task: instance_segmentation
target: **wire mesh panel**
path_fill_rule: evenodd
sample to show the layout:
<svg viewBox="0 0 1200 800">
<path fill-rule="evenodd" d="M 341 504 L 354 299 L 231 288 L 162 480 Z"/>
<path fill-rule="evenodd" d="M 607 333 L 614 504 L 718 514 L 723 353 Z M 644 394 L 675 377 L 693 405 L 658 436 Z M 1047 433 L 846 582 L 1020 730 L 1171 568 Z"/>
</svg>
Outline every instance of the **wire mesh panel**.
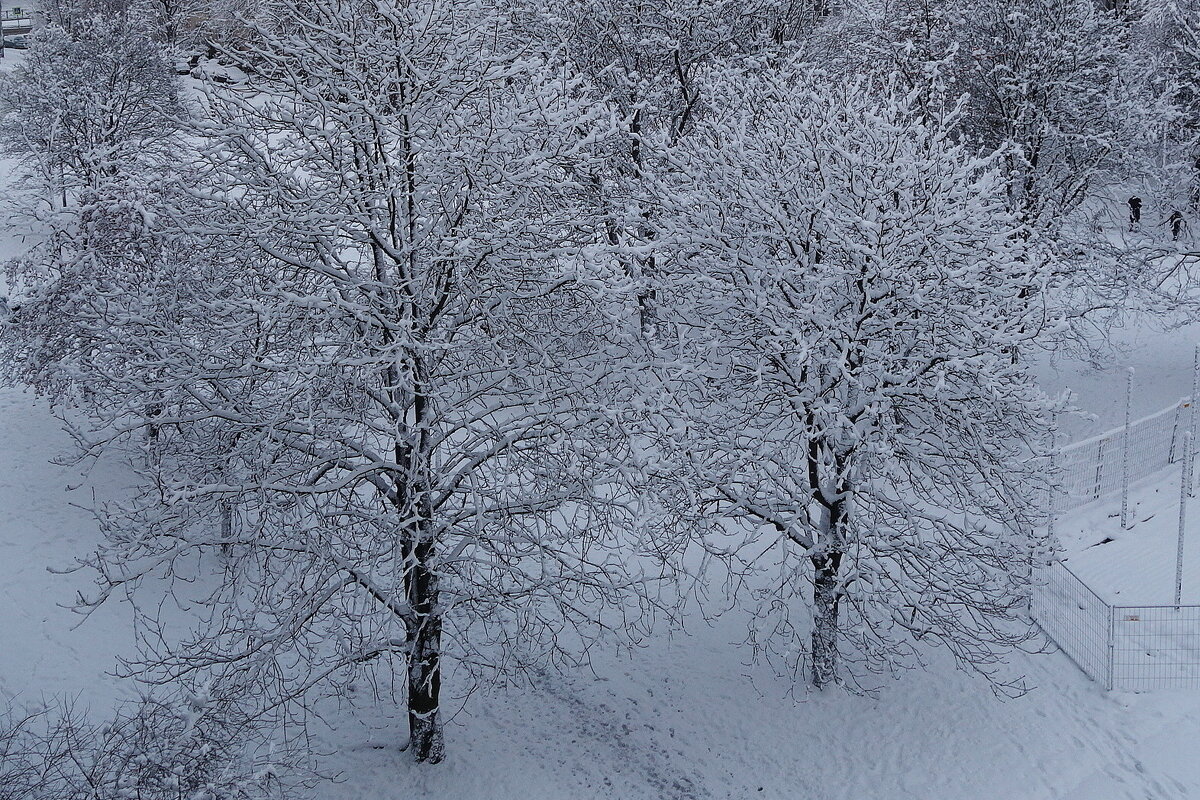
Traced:
<svg viewBox="0 0 1200 800">
<path fill-rule="evenodd" d="M 1061 490 L 1055 493 L 1051 510 L 1057 512 L 1076 508 L 1107 495 L 1121 492 L 1124 471 L 1123 458 L 1125 430 L 1120 428 L 1062 449 L 1059 463 L 1061 467 Z M 1144 478 L 1176 462 L 1182 455 L 1183 434 L 1190 423 L 1190 401 L 1186 397 L 1170 407 L 1131 423 L 1128 471 L 1134 480 Z"/>
<path fill-rule="evenodd" d="M 1200 688 L 1200 606 L 1111 606 L 1062 563 L 1055 563 L 1043 571 L 1043 584 L 1032 593 L 1030 614 L 1043 630 L 1085 673 L 1109 688 L 1136 690 L 1159 688 Z M 1179 462 L 1184 457 L 1184 434 L 1192 424 L 1193 407 L 1188 397 L 1173 405 L 1130 424 L 1129 449 L 1125 450 L 1125 428 L 1119 428 L 1060 450 L 1061 488 L 1050 502 L 1051 513 L 1059 513 L 1123 491 L 1123 481 L 1137 482 Z"/>
<path fill-rule="evenodd" d="M 1112 645 L 1112 688 L 1132 690 L 1159 688 L 1200 688 L 1200 606 L 1122 606 L 1113 608 Z"/>
<path fill-rule="evenodd" d="M 1031 599 L 1031 615 L 1046 634 L 1088 675 L 1106 686 L 1110 686 L 1110 635 L 1112 612 L 1110 606 L 1061 563 L 1055 563 L 1044 570 L 1042 583 L 1035 590 Z"/>
</svg>

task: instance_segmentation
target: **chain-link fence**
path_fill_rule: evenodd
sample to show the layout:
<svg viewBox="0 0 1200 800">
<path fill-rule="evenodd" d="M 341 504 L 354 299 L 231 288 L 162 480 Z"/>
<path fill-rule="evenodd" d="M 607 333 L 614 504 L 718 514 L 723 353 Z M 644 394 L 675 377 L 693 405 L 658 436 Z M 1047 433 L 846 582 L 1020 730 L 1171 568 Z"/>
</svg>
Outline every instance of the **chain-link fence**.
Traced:
<svg viewBox="0 0 1200 800">
<path fill-rule="evenodd" d="M 1041 628 L 1081 670 L 1108 689 L 1143 690 L 1158 688 L 1200 688 L 1200 605 L 1113 606 L 1109 604 L 1063 564 L 1057 562 L 1044 571 L 1044 583 L 1033 593 L 1031 613 Z"/>
</svg>

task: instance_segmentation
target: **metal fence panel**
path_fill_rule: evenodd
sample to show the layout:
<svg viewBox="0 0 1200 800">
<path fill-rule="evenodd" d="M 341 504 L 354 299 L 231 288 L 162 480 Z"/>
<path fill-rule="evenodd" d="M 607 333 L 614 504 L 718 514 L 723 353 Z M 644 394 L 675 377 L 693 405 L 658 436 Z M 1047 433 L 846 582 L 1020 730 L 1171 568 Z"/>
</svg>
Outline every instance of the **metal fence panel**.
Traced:
<svg viewBox="0 0 1200 800">
<path fill-rule="evenodd" d="M 1200 605 L 1110 606 L 1065 565 L 1056 562 L 1042 572 L 1042 581 L 1031 597 L 1031 615 L 1044 632 L 1085 674 L 1110 689 L 1137 691 L 1161 688 L 1200 689 Z"/>
<path fill-rule="evenodd" d="M 1110 606 L 1063 564 L 1055 563 L 1043 571 L 1043 583 L 1034 590 L 1031 601 L 1031 615 L 1043 630 L 1087 675 L 1108 687 L 1111 681 L 1110 635 L 1111 613 Z"/>
<path fill-rule="evenodd" d="M 1112 686 L 1119 689 L 1140 690 L 1156 688 L 1200 688 L 1200 606 L 1121 606 L 1113 608 L 1114 618 L 1112 633 Z"/>
<path fill-rule="evenodd" d="M 1076 508 L 1110 494 L 1120 494 L 1122 487 L 1122 464 L 1125 430 L 1120 428 L 1063 448 L 1059 457 L 1061 472 L 1061 490 L 1055 493 L 1051 506 L 1053 513 Z M 1184 398 L 1174 405 L 1136 421 L 1130 428 L 1129 474 L 1144 478 L 1177 462 L 1182 455 L 1182 439 L 1186 426 L 1190 424 L 1190 399 Z"/>
</svg>

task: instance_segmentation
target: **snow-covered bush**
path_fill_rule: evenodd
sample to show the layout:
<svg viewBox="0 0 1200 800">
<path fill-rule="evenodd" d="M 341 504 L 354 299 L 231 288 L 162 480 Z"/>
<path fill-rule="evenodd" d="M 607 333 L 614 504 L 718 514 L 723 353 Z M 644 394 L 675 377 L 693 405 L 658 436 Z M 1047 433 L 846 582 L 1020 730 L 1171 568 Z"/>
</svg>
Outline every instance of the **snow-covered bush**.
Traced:
<svg viewBox="0 0 1200 800">
<path fill-rule="evenodd" d="M 214 704 L 204 698 L 195 697 L 169 702 L 147 699 L 119 707 L 113 718 L 101 725 L 89 721 L 68 704 L 21 713 L 11 708 L 0 717 L 0 800 L 252 800 L 284 800 L 293 786 L 288 751 L 248 739 L 245 720 L 228 717 Z"/>
<path fill-rule="evenodd" d="M 0 343 L 9 355 L 0 369 L 61 398 L 66 387 L 94 388 L 86 363 L 101 345 L 94 335 L 94 306 L 115 301 L 127 308 L 162 284 L 169 262 L 167 243 L 158 235 L 155 217 L 161 211 L 169 175 L 178 174 L 183 109 L 178 85 L 159 46 L 150 40 L 147 29 L 121 15 L 79 14 L 64 24 L 51 22 L 37 31 L 25 62 L 0 78 L 0 141 L 19 161 L 20 192 L 15 198 L 21 223 L 43 235 L 43 241 L 4 269 L 18 307 L 0 330 Z"/>
<path fill-rule="evenodd" d="M 71 205 L 79 203 L 81 191 L 98 190 L 115 177 L 140 174 L 160 166 L 172 157 L 182 111 L 177 80 L 161 47 L 151 40 L 148 29 L 133 18 L 121 15 L 92 14 L 73 19 L 69 26 L 51 23 L 36 30 L 26 60 L 0 78 L 0 134 L 7 153 L 21 157 L 45 204 Z"/>
</svg>

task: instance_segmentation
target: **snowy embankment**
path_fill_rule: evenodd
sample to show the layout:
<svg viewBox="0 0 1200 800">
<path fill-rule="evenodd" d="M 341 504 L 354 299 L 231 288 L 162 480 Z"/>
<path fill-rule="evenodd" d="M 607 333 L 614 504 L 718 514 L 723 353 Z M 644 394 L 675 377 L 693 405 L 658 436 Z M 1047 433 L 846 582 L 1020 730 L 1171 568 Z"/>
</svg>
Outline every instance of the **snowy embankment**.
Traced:
<svg viewBox="0 0 1200 800">
<path fill-rule="evenodd" d="M 1122 529 L 1120 521 L 1120 498 L 1109 498 L 1064 515 L 1057 532 L 1063 543 L 1069 567 L 1108 603 L 1114 605 L 1165 605 L 1174 603 L 1179 517 L 1180 476 L 1178 468 L 1163 471 L 1130 491 L 1130 528 Z M 1200 498 L 1189 498 L 1185 513 L 1182 592 L 1181 601 L 1185 604 L 1200 604 Z"/>
<path fill-rule="evenodd" d="M 1174 603 L 1176 549 L 1179 520 L 1180 472 L 1177 465 L 1149 474 L 1133 474 L 1130 496 L 1130 530 L 1120 528 L 1121 500 L 1118 493 L 1061 514 L 1056 527 L 1069 567 L 1110 604 L 1146 605 Z M 1157 331 L 1146 327 L 1118 332 L 1115 338 L 1126 350 L 1121 363 L 1103 371 L 1065 358 L 1044 365 L 1041 376 L 1046 386 L 1067 388 L 1075 393 L 1078 406 L 1091 418 L 1070 419 L 1065 427 L 1077 439 L 1121 427 L 1125 413 L 1125 368 L 1134 368 L 1130 416 L 1135 419 L 1158 411 L 1192 393 L 1194 347 L 1200 343 L 1200 324 L 1169 331 Z M 1200 603 L 1200 499 L 1189 500 L 1185 533 L 1184 574 L 1184 602 Z"/>
</svg>

